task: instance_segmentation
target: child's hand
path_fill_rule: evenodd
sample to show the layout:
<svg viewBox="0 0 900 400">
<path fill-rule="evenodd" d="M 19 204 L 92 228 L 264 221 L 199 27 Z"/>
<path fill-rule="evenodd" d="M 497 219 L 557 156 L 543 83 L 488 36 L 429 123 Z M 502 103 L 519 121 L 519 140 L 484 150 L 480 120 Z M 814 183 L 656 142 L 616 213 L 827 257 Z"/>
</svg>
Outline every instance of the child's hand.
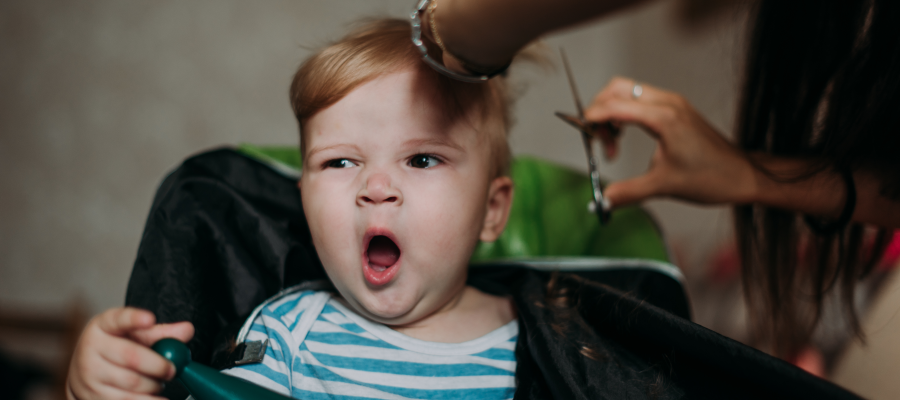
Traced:
<svg viewBox="0 0 900 400">
<path fill-rule="evenodd" d="M 72 357 L 67 382 L 67 396 L 69 400 L 116 399 L 163 399 L 153 395 L 162 389 L 161 381 L 171 380 L 175 374 L 175 367 L 149 347 L 162 338 L 170 337 L 186 342 L 194 335 L 194 327 L 189 321 L 170 324 L 155 324 L 155 316 L 149 311 L 126 307 L 110 309 L 95 317 L 88 323 L 80 338 Z"/>
</svg>

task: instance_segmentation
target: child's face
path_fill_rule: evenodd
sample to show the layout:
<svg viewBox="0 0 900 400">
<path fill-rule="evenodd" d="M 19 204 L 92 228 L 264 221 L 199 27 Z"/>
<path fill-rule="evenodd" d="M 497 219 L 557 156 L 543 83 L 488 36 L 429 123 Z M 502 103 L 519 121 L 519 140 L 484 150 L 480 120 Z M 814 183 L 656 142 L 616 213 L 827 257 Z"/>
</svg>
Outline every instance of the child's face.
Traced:
<svg viewBox="0 0 900 400">
<path fill-rule="evenodd" d="M 476 126 L 463 118 L 453 123 L 447 121 L 436 91 L 424 82 L 417 71 L 411 68 L 377 78 L 355 89 L 338 102 L 314 115 L 305 126 L 306 153 L 300 186 L 303 205 L 317 252 L 331 280 L 344 298 L 356 311 L 369 318 L 390 325 L 403 325 L 419 321 L 445 307 L 461 294 L 467 275 L 468 261 L 479 239 L 492 242 L 502 232 L 511 203 L 512 183 L 508 177 L 489 179 L 491 162 L 488 140 L 476 131 Z"/>
</svg>

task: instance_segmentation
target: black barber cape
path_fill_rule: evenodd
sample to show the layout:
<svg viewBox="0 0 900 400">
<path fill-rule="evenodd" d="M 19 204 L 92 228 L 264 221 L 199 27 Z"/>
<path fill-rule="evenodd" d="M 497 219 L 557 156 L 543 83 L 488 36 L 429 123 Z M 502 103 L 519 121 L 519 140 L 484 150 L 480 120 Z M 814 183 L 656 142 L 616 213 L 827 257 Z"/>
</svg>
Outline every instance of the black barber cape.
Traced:
<svg viewBox="0 0 900 400">
<path fill-rule="evenodd" d="M 488 293 L 512 295 L 519 313 L 520 332 L 517 346 L 516 399 L 857 399 L 856 395 L 780 360 L 694 324 L 688 318 L 688 305 L 681 287 L 669 277 L 650 271 L 613 270 L 554 275 L 511 264 L 471 268 L 469 283 Z M 267 166 L 228 149 L 210 151 L 188 159 L 164 180 L 153 202 L 128 287 L 125 304 L 154 311 L 159 322 L 192 321 L 197 332 L 189 344 L 195 361 L 221 368 L 229 367 L 230 340 L 255 306 L 284 288 L 309 280 L 327 278 L 312 245 L 295 180 L 280 175 Z M 187 395 L 179 385 L 169 385 L 164 396 L 181 400 Z"/>
</svg>

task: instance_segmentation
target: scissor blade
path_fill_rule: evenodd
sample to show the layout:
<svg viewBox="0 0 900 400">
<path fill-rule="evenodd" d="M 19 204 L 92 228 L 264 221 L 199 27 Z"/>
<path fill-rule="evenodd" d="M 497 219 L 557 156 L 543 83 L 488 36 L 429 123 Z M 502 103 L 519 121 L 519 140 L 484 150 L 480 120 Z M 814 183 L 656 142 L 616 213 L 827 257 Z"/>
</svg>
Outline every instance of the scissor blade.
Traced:
<svg viewBox="0 0 900 400">
<path fill-rule="evenodd" d="M 561 46 L 560 48 L 560 52 L 563 63 L 566 73 L 570 88 L 572 92 L 578 114 L 578 115 L 582 120 L 584 117 L 584 113 L 582 104 L 577 89 L 571 69 L 564 50 Z"/>
<path fill-rule="evenodd" d="M 559 118 L 569 124 L 583 133 L 590 134 L 590 132 L 585 128 L 587 128 L 583 121 L 579 118 L 574 116 L 557 111 L 558 112 L 553 113 Z"/>
</svg>

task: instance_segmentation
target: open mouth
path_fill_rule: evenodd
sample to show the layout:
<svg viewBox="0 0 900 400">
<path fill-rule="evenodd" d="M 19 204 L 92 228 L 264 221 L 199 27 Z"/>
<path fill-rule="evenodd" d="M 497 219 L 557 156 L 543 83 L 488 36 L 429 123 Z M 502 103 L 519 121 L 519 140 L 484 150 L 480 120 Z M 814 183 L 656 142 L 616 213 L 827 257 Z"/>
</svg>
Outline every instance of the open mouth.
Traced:
<svg viewBox="0 0 900 400">
<path fill-rule="evenodd" d="M 395 264 L 400 255 L 400 250 L 394 242 L 389 238 L 385 236 L 376 236 L 371 239 L 367 250 L 367 254 L 370 266 L 380 272 Z"/>
<path fill-rule="evenodd" d="M 367 281 L 372 284 L 378 286 L 386 284 L 392 279 L 396 272 L 396 265 L 401 255 L 401 251 L 395 242 L 389 237 L 382 235 L 372 237 L 369 241 L 366 251 L 366 259 L 365 276 Z"/>
</svg>

